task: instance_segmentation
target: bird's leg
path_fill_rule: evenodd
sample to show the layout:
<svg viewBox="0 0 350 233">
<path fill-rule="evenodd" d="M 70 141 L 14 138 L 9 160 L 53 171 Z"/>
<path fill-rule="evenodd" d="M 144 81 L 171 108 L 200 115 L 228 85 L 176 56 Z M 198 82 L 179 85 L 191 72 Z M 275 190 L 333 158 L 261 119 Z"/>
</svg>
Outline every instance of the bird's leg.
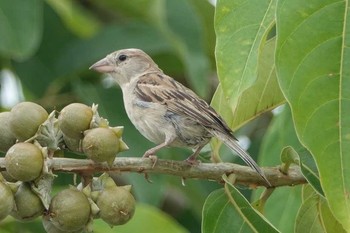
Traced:
<svg viewBox="0 0 350 233">
<path fill-rule="evenodd" d="M 172 138 L 166 138 L 165 142 L 162 143 L 148 150 L 144 153 L 143 158 L 149 158 L 153 161 L 153 165 L 152 167 L 153 169 L 156 163 L 158 158 L 157 157 L 155 154 L 157 151 L 163 148 L 168 146 L 170 144 L 177 138 L 174 137 Z"/>
<path fill-rule="evenodd" d="M 193 154 L 188 157 L 185 161 L 192 165 L 194 165 L 198 164 L 198 162 L 197 157 L 202 149 L 205 145 L 200 145 L 202 146 L 198 146 L 198 147 L 194 152 Z"/>
<path fill-rule="evenodd" d="M 143 158 L 149 158 L 151 156 L 155 156 L 155 153 L 159 150 L 167 146 L 168 146 L 169 143 L 165 141 L 165 142 L 158 145 L 152 148 L 151 148 L 144 153 Z"/>
</svg>

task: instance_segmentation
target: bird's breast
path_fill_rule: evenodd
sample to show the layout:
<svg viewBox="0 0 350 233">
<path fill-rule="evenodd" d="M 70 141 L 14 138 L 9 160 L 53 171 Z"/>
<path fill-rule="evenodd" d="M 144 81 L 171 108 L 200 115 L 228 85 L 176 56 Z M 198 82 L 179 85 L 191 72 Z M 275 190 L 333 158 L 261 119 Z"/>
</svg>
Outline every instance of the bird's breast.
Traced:
<svg viewBox="0 0 350 233">
<path fill-rule="evenodd" d="M 160 104 L 150 102 L 146 102 L 136 98 L 134 98 L 129 103 L 125 103 L 126 112 L 130 120 L 138 130 L 141 134 L 149 140 L 157 144 L 163 143 L 165 140 L 166 134 L 169 130 L 173 130 L 169 126 L 169 124 L 164 117 L 166 111 L 165 107 Z"/>
</svg>

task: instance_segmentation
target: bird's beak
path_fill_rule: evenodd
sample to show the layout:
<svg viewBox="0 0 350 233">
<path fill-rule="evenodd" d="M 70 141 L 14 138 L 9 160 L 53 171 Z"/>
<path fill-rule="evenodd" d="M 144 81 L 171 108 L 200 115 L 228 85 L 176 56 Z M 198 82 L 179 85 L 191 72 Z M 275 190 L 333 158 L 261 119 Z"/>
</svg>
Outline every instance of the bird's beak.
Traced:
<svg viewBox="0 0 350 233">
<path fill-rule="evenodd" d="M 99 72 L 104 73 L 109 73 L 114 71 L 114 67 L 112 63 L 111 65 L 109 61 L 107 58 L 104 58 L 92 65 L 89 69 L 92 69 Z"/>
</svg>

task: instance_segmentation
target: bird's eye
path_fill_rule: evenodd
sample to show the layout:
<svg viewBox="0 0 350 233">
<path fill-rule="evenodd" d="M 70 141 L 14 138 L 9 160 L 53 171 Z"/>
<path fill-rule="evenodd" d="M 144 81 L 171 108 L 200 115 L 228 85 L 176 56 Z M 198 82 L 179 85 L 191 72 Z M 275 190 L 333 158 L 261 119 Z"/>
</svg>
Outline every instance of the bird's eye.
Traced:
<svg viewBox="0 0 350 233">
<path fill-rule="evenodd" d="M 119 55 L 118 60 L 121 61 L 125 61 L 127 58 L 127 56 L 123 54 L 121 55 Z"/>
</svg>

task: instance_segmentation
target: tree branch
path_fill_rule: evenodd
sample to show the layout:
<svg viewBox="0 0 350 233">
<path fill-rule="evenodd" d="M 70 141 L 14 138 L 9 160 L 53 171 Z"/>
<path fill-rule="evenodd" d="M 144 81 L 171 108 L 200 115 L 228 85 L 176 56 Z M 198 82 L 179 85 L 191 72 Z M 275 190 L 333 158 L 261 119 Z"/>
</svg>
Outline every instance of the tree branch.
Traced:
<svg viewBox="0 0 350 233">
<path fill-rule="evenodd" d="M 211 180 L 219 182 L 223 182 L 222 177 L 223 174 L 237 174 L 236 183 L 251 187 L 260 186 L 266 186 L 265 182 L 261 179 L 259 175 L 250 168 L 246 166 L 243 166 L 231 163 L 200 163 L 197 165 L 190 165 L 184 161 L 177 161 L 160 159 L 154 164 L 153 160 L 149 158 L 121 157 L 118 157 L 110 167 L 105 163 L 96 163 L 91 160 L 85 159 L 58 158 L 48 159 L 47 162 L 48 166 L 55 172 L 69 172 L 82 174 L 107 171 L 108 172 L 134 172 L 147 174 L 150 173 L 165 174 L 178 176 L 184 179 L 188 179 L 190 178 Z M 284 186 L 291 186 L 307 183 L 298 166 L 292 166 L 289 171 L 287 176 L 279 171 L 279 167 L 262 168 L 268 180 L 269 180 L 273 187 Z M 5 162 L 4 158 L 0 158 L 0 170 L 5 170 Z"/>
</svg>

